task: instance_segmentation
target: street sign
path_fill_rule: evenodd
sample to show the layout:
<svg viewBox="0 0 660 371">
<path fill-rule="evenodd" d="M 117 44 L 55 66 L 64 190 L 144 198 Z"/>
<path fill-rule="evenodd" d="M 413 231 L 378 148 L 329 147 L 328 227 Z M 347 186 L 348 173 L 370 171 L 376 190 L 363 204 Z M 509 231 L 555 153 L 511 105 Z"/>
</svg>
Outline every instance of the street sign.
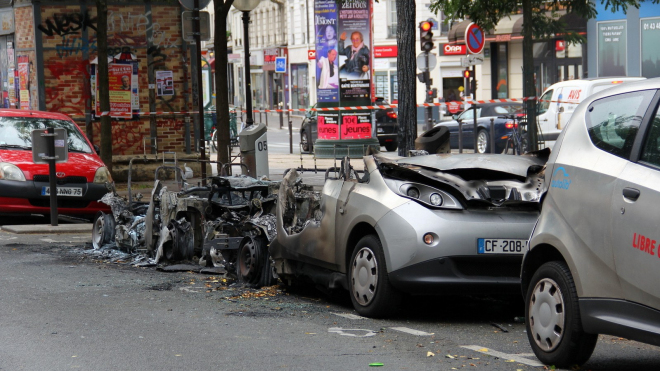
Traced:
<svg viewBox="0 0 660 371">
<path fill-rule="evenodd" d="M 278 73 L 286 73 L 286 57 L 276 57 L 275 64 L 275 72 Z"/>
<path fill-rule="evenodd" d="M 33 129 L 31 132 L 33 163 L 49 163 L 47 158 L 48 146 L 48 142 L 52 137 L 47 135 L 47 129 Z M 55 136 L 54 143 L 54 149 L 55 151 L 54 155 L 56 158 L 55 162 L 59 163 L 68 162 L 68 145 L 66 128 L 55 128 L 54 131 Z"/>
<path fill-rule="evenodd" d="M 472 54 L 479 54 L 483 50 L 485 43 L 485 36 L 483 30 L 479 26 L 472 22 L 466 29 L 465 36 L 465 41 L 468 52 Z"/>
<path fill-rule="evenodd" d="M 426 65 L 426 53 L 423 52 L 418 55 L 416 60 L 417 66 L 417 68 L 421 71 L 427 71 L 428 69 Z M 437 59 L 435 54 L 428 53 L 428 60 L 430 67 L 431 70 L 434 69 L 437 63 Z"/>
<path fill-rule="evenodd" d="M 179 2 L 183 7 L 187 9 L 192 10 L 194 9 L 194 0 L 179 0 Z M 203 9 L 207 7 L 211 0 L 198 0 L 199 10 Z"/>
<path fill-rule="evenodd" d="M 182 29 L 183 39 L 188 42 L 194 42 L 195 38 L 193 34 L 193 19 L 192 11 L 183 11 L 182 14 Z M 211 36 L 210 31 L 210 16 L 208 12 L 204 11 L 199 11 L 200 19 L 200 41 L 206 41 L 210 40 Z"/>
</svg>

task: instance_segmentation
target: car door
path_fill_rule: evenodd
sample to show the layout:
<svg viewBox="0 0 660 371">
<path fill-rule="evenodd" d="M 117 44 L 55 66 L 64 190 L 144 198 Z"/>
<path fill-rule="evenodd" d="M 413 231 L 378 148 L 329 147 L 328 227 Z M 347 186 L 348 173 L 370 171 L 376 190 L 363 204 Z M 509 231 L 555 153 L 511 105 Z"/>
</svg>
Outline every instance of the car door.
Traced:
<svg viewBox="0 0 660 371">
<path fill-rule="evenodd" d="M 463 148 L 474 148 L 474 125 L 475 106 L 472 106 L 467 110 L 460 114 L 458 118 L 462 123 L 462 128 Z M 477 119 L 481 109 L 476 109 L 477 115 Z M 457 129 L 456 138 L 458 138 L 459 133 Z M 458 139 L 456 139 L 456 143 L 458 143 Z"/>
<path fill-rule="evenodd" d="M 539 137 L 543 140 L 556 140 L 556 135 L 553 139 L 549 134 L 557 130 L 553 129 L 556 118 L 557 110 L 556 105 L 551 102 L 555 90 L 547 90 L 540 99 L 538 106 L 538 112 L 539 132 L 540 130 Z"/>
<path fill-rule="evenodd" d="M 654 108 L 648 118 L 648 125 L 642 143 L 638 162 L 629 162 L 617 180 L 612 198 L 614 254 L 617 274 L 620 279 L 625 299 L 658 309 L 660 309 L 660 241 L 660 228 L 658 228 L 660 219 L 660 113 Z"/>
</svg>

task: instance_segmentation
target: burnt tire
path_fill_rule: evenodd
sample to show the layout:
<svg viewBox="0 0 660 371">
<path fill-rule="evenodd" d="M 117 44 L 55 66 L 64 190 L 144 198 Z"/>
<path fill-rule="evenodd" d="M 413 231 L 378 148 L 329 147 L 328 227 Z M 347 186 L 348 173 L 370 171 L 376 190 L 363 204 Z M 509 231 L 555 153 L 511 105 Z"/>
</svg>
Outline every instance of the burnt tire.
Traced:
<svg viewBox="0 0 660 371">
<path fill-rule="evenodd" d="M 115 222 L 113 216 L 110 214 L 106 214 L 102 212 L 98 212 L 93 222 L 92 239 L 92 244 L 94 249 L 98 249 L 114 240 L 115 226 Z"/>
<path fill-rule="evenodd" d="M 581 320 L 577 292 L 570 270 L 564 262 L 554 261 L 543 264 L 533 275 L 525 299 L 525 315 L 528 340 L 537 358 L 545 364 L 564 368 L 568 368 L 585 363 L 590 357 L 596 345 L 598 334 L 588 334 L 583 331 Z"/>
<path fill-rule="evenodd" d="M 245 238 L 239 247 L 236 262 L 236 273 L 238 281 L 252 287 L 257 287 L 270 286 L 275 284 L 276 280 L 268 251 L 268 247 L 267 240 L 263 238 Z"/>
<path fill-rule="evenodd" d="M 393 315 L 401 308 L 402 295 L 391 286 L 388 275 L 381 243 L 375 235 L 367 235 L 358 241 L 352 254 L 350 262 L 348 275 L 351 300 L 356 311 L 361 315 L 374 318 L 381 318 Z"/>
</svg>

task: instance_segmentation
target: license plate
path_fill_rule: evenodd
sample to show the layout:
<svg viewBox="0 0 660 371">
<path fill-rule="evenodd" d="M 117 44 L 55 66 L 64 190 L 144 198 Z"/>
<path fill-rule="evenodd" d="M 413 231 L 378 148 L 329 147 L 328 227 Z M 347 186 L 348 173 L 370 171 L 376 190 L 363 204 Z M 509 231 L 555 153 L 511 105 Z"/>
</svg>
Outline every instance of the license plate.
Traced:
<svg viewBox="0 0 660 371">
<path fill-rule="evenodd" d="M 478 241 L 478 254 L 523 254 L 527 247 L 527 239 L 490 239 L 480 238 Z"/>
<path fill-rule="evenodd" d="M 65 196 L 82 197 L 82 188 L 76 187 L 57 187 L 57 196 Z M 50 194 L 50 187 L 46 186 L 45 185 L 42 189 L 41 195 L 44 196 L 49 196 Z"/>
</svg>

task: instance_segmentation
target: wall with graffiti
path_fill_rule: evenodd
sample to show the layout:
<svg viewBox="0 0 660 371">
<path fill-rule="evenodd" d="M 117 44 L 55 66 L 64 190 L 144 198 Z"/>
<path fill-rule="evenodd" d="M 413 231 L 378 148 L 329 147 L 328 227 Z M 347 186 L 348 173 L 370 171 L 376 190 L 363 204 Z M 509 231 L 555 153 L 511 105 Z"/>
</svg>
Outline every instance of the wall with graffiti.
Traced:
<svg viewBox="0 0 660 371">
<path fill-rule="evenodd" d="M 144 140 L 148 143 L 152 127 L 156 129 L 158 151 L 175 151 L 180 152 L 185 151 L 184 114 L 161 114 L 150 116 L 147 112 L 188 112 L 184 81 L 190 76 L 189 69 L 189 51 L 182 46 L 180 7 L 133 2 L 125 6 L 108 6 L 108 55 L 121 59 L 138 60 L 137 85 L 133 85 L 137 106 L 132 119 L 113 119 L 113 153 L 126 155 L 142 153 Z M 86 116 L 92 117 L 93 142 L 99 144 L 100 123 L 94 115 L 93 98 L 92 66 L 97 58 L 97 16 L 95 7 L 80 5 L 53 6 L 41 4 L 40 9 L 41 21 L 33 32 L 40 33 L 42 42 L 46 110 L 66 113 L 75 119 L 82 127 Z M 155 78 L 151 82 L 149 76 L 155 76 L 155 71 L 173 71 L 174 95 L 160 96 L 155 95 Z"/>
</svg>

